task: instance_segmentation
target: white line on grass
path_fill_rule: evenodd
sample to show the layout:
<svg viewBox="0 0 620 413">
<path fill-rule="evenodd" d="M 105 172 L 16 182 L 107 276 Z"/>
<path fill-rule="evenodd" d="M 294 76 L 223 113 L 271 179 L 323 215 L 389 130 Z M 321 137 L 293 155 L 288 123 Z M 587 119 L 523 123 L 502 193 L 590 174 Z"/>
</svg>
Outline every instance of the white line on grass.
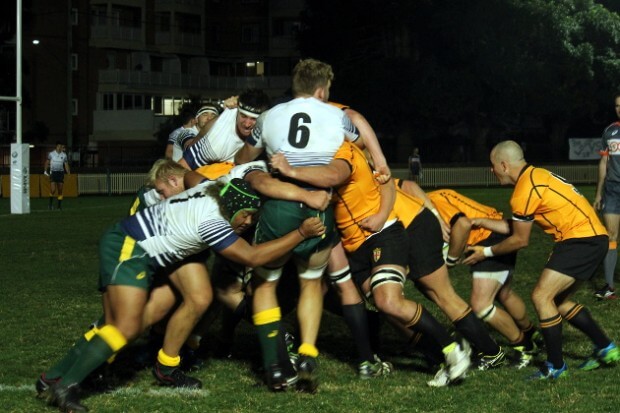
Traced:
<svg viewBox="0 0 620 413">
<path fill-rule="evenodd" d="M 171 388 L 161 388 L 157 387 L 149 388 L 131 386 L 133 387 L 124 387 L 105 393 L 114 396 L 135 396 L 166 397 L 186 397 L 201 398 L 209 396 L 210 392 L 205 389 L 193 389 Z M 0 384 L 0 392 L 14 393 L 19 392 L 35 392 L 35 387 L 32 385 L 8 385 Z"/>
<path fill-rule="evenodd" d="M 81 207 L 78 209 L 83 210 L 99 209 L 106 208 L 110 208 L 111 205 L 117 205 L 117 204 L 113 204 L 107 203 L 103 205 L 98 205 L 85 207 Z M 30 213 L 33 214 L 47 213 L 52 214 L 57 214 L 60 212 L 56 210 L 40 209 L 31 209 Z M 8 214 L 0 214 L 0 218 L 13 217 L 15 214 L 10 213 Z M 118 203 L 119 206 L 121 204 L 119 203 Z"/>
</svg>

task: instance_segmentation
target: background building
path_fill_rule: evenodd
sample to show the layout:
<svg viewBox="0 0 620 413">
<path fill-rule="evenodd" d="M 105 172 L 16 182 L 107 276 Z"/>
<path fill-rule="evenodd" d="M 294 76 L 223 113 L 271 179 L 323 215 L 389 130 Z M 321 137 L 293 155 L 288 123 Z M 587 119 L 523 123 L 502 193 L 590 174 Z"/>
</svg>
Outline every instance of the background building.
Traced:
<svg viewBox="0 0 620 413">
<path fill-rule="evenodd" d="M 33 167 L 58 140 L 68 143 L 74 163 L 87 166 L 144 165 L 163 154 L 163 142 L 157 140 L 156 134 L 163 122 L 175 115 L 180 104 L 191 96 L 203 100 L 223 99 L 249 88 L 262 88 L 273 98 L 283 95 L 290 85 L 290 71 L 299 58 L 296 37 L 303 0 L 70 0 L 62 1 L 24 0 L 23 56 L 24 62 L 23 92 L 24 96 L 23 117 L 24 142 L 36 144 L 32 157 Z M 3 144 L 10 143 L 10 121 L 0 124 L 5 129 Z M 15 106 L 4 105 L 8 119 Z M 38 153 L 37 146 L 46 148 Z"/>
</svg>

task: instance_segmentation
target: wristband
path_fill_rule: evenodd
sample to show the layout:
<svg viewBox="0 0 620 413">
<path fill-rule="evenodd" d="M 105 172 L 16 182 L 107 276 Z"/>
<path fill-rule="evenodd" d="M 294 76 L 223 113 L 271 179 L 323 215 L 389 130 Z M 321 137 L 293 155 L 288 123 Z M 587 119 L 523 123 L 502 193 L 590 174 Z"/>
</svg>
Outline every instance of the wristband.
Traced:
<svg viewBox="0 0 620 413">
<path fill-rule="evenodd" d="M 305 236 L 299 227 L 297 229 L 300 234 L 304 240 L 305 239 L 307 238 Z"/>
<path fill-rule="evenodd" d="M 483 248 L 483 255 L 488 258 L 489 257 L 493 257 L 494 255 L 493 251 L 491 246 L 488 246 Z"/>
</svg>

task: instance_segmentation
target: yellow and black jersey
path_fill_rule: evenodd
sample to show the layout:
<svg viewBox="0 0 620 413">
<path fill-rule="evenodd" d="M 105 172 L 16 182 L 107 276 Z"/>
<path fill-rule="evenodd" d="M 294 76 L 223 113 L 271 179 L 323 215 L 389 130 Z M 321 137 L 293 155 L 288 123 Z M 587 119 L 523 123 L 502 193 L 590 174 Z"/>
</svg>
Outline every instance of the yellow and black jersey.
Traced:
<svg viewBox="0 0 620 413">
<path fill-rule="evenodd" d="M 336 189 L 334 196 L 334 211 L 336 224 L 340 232 L 344 248 L 350 252 L 354 251 L 373 233 L 362 228 L 360 222 L 367 217 L 377 213 L 380 208 L 381 199 L 379 185 L 375 179 L 373 172 L 361 150 L 352 143 L 345 141 L 335 155 L 334 159 L 342 160 L 348 163 L 351 170 L 351 175 L 345 183 Z M 396 219 L 393 211 L 388 218 L 388 220 Z"/>
<path fill-rule="evenodd" d="M 514 220 L 535 222 L 546 232 L 553 236 L 555 242 L 576 238 L 581 238 L 607 234 L 595 211 L 586 198 L 581 195 L 577 189 L 563 178 L 547 170 L 529 165 L 526 165 L 520 174 L 510 201 Z"/>
<path fill-rule="evenodd" d="M 447 189 L 441 189 L 427 193 L 427 195 L 436 208 L 442 219 L 452 227 L 458 218 L 464 216 L 471 219 L 476 218 L 502 219 L 502 214 L 494 208 L 484 205 L 453 190 Z M 474 246 L 491 235 L 491 231 L 483 228 L 472 228 L 467 243 Z"/>
<path fill-rule="evenodd" d="M 424 207 L 424 201 L 421 199 L 413 196 L 403 191 L 397 183 L 396 186 L 396 198 L 393 210 L 399 220 L 400 220 L 406 229 L 409 226 L 416 216 L 421 212 Z"/>
</svg>

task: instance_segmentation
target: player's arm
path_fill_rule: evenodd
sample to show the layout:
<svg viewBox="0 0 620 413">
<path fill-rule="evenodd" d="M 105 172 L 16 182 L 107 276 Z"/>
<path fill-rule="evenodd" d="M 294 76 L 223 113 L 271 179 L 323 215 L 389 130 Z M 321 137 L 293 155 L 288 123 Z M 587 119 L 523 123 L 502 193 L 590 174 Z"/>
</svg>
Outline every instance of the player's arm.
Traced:
<svg viewBox="0 0 620 413">
<path fill-rule="evenodd" d="M 376 177 L 378 181 L 382 184 L 387 182 L 391 176 L 391 172 L 388 165 L 377 138 L 375 131 L 363 115 L 353 109 L 347 108 L 345 112 L 357 129 L 359 131 L 361 139 L 358 139 L 355 144 L 368 151 L 372 159 L 374 167 L 378 174 Z"/>
<path fill-rule="evenodd" d="M 528 246 L 532 227 L 534 221 L 519 221 L 513 220 L 512 225 L 512 235 L 499 243 L 489 247 L 476 246 L 468 247 L 468 251 L 473 251 L 471 255 L 462 262 L 467 265 L 471 265 L 481 261 L 486 258 L 497 255 L 502 255 L 517 251 Z"/>
<path fill-rule="evenodd" d="M 364 228 L 375 233 L 382 229 L 390 214 L 393 209 L 396 197 L 396 190 L 393 182 L 388 182 L 387 184 L 379 186 L 380 196 L 380 207 L 378 212 L 362 220 L 359 224 Z"/>
<path fill-rule="evenodd" d="M 198 132 L 195 136 L 187 140 L 183 145 L 184 150 L 198 142 L 201 138 L 206 138 L 208 133 L 211 129 L 215 123 L 219 116 L 216 116 L 211 119 L 207 121 L 207 122 Z"/>
<path fill-rule="evenodd" d="M 67 174 L 70 174 L 70 167 L 68 162 L 66 160 L 64 163 L 64 167 Z"/>
<path fill-rule="evenodd" d="M 458 261 L 465 250 L 472 226 L 472 222 L 466 215 L 460 215 L 453 224 L 451 228 L 449 242 L 448 252 L 446 262 L 449 267 L 454 265 Z"/>
<path fill-rule="evenodd" d="M 598 179 L 595 196 L 593 203 L 593 207 L 597 210 L 600 210 L 602 207 L 602 199 L 605 177 L 606 179 L 607 166 L 609 155 L 607 154 L 603 154 L 599 162 L 598 169 Z"/>
<path fill-rule="evenodd" d="M 260 244 L 254 245 L 250 245 L 242 238 L 238 238 L 235 242 L 219 252 L 224 257 L 233 261 L 249 267 L 255 267 L 267 264 L 285 255 L 302 242 L 308 238 L 319 236 L 325 233 L 325 227 L 319 217 L 312 217 L 305 220 L 300 227 L 277 239 Z"/>
<path fill-rule="evenodd" d="M 509 221 L 502 219 L 478 218 L 474 218 L 472 221 L 472 225 L 476 227 L 481 227 L 500 234 L 510 234 L 511 230 Z"/>
<path fill-rule="evenodd" d="M 50 160 L 48 159 L 50 158 L 46 159 L 44 166 L 44 173 L 47 173 L 49 170 L 50 164 Z"/>
<path fill-rule="evenodd" d="M 234 160 L 237 165 L 246 163 L 255 160 L 262 152 L 264 148 L 253 146 L 245 142 L 243 146 L 235 155 L 235 160 Z"/>
<path fill-rule="evenodd" d="M 266 172 L 258 170 L 254 170 L 247 174 L 244 179 L 249 182 L 256 191 L 270 198 L 301 202 L 312 208 L 317 209 L 322 211 L 326 209 L 330 200 L 330 196 L 327 191 L 320 190 L 318 191 L 308 191 L 296 185 L 276 179 Z"/>
<path fill-rule="evenodd" d="M 165 154 L 165 158 L 168 159 L 172 159 L 173 151 L 173 144 L 170 144 L 170 143 L 166 145 Z"/>
<path fill-rule="evenodd" d="M 333 159 L 328 165 L 299 167 L 292 167 L 282 153 L 277 153 L 271 156 L 270 162 L 271 168 L 284 176 L 299 181 L 304 182 L 317 187 L 328 188 L 340 185 L 351 175 L 351 167 L 349 163 L 342 159 Z"/>
</svg>

